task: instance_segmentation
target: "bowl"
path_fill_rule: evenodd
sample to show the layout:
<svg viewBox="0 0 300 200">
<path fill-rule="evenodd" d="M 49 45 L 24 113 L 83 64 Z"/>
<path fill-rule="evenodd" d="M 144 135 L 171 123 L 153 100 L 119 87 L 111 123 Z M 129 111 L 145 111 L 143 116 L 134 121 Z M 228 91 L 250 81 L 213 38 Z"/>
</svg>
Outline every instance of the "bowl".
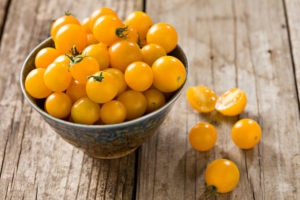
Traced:
<svg viewBox="0 0 300 200">
<path fill-rule="evenodd" d="M 50 37 L 38 45 L 29 55 L 26 59 L 22 67 L 20 77 L 20 82 L 22 91 L 26 99 L 30 104 L 59 135 L 65 140 L 76 147 L 82 150 L 91 156 L 104 159 L 109 159 L 122 157 L 134 151 L 150 137 L 152 136 L 165 119 L 175 101 L 177 100 L 181 93 L 183 88 L 187 81 L 187 76 L 185 82 L 182 87 L 173 93 L 165 105 L 159 109 L 136 119 L 117 124 L 109 125 L 87 125 L 74 123 L 62 120 L 51 116 L 43 110 L 45 99 L 39 100 L 33 98 L 26 92 L 24 83 L 27 75 L 35 67 L 34 63 L 35 57 L 39 50 L 46 47 L 54 47 L 54 42 Z M 184 65 L 188 74 L 188 64 L 187 59 L 182 49 L 178 46 L 169 54 L 178 58 Z"/>
</svg>

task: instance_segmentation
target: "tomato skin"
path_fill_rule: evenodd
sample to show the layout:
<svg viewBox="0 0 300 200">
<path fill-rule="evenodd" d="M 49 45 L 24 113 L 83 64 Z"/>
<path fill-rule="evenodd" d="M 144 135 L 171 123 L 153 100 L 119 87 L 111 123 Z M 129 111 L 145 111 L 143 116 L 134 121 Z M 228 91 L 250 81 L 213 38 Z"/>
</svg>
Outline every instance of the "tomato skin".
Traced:
<svg viewBox="0 0 300 200">
<path fill-rule="evenodd" d="M 72 80 L 70 85 L 66 91 L 66 94 L 71 98 L 72 102 L 74 102 L 83 97 L 86 97 L 87 96 L 86 91 L 86 86 L 85 84 L 81 84 L 77 81 L 73 79 L 74 80 Z"/>
<path fill-rule="evenodd" d="M 69 66 L 70 60 L 67 56 L 63 55 L 58 56 L 56 59 L 55 59 L 53 63 L 62 63 L 66 65 L 67 66 Z"/>
<path fill-rule="evenodd" d="M 157 23 L 152 26 L 147 33 L 147 42 L 148 44 L 153 43 L 157 44 L 164 48 L 167 53 L 168 53 L 175 49 L 176 46 L 178 41 L 178 35 L 174 27 L 166 23 Z"/>
<path fill-rule="evenodd" d="M 33 97 L 37 99 L 41 99 L 45 98 L 51 94 L 51 90 L 47 88 L 47 87 L 44 82 L 44 78 L 45 69 L 43 68 L 36 68 L 38 69 L 33 69 L 27 76 L 25 80 L 25 88 L 28 93 Z"/>
<path fill-rule="evenodd" d="M 207 168 L 205 172 L 205 180 L 208 187 L 210 186 L 214 186 L 217 188 L 217 192 L 220 193 L 226 193 L 232 191 L 237 185 L 238 184 L 240 175 L 238 167 L 232 161 L 225 159 L 216 159 L 216 160 L 210 163 Z"/>
<path fill-rule="evenodd" d="M 154 88 L 153 88 L 144 92 L 144 94 L 147 100 L 147 113 L 153 112 L 154 111 L 158 109 L 164 105 L 166 101 L 164 94 L 162 93 L 158 90 Z"/>
<path fill-rule="evenodd" d="M 119 69 L 124 72 L 130 63 L 137 61 L 142 61 L 142 55 L 139 46 L 135 43 L 126 40 L 122 40 L 113 44 L 109 49 L 110 61 L 111 66 L 115 68 Z"/>
<path fill-rule="evenodd" d="M 102 42 L 110 46 L 111 45 L 119 39 L 116 33 L 116 30 L 119 28 L 123 28 L 125 27 L 123 23 L 118 17 L 111 15 L 106 15 L 97 19 L 97 20 L 94 25 L 93 29 L 93 33 L 96 38 L 99 42 Z"/>
<path fill-rule="evenodd" d="M 115 100 L 103 104 L 100 111 L 101 120 L 106 124 L 114 124 L 123 122 L 125 120 L 127 111 L 126 112 L 126 108 L 122 102 Z"/>
<path fill-rule="evenodd" d="M 163 56 L 158 59 L 153 63 L 152 68 L 154 76 L 154 78 L 153 85 L 158 89 L 163 92 L 172 92 L 176 90 L 181 87 L 184 83 L 186 79 L 186 71 L 184 66 L 181 62 L 181 61 L 176 58 L 172 56 Z"/>
<path fill-rule="evenodd" d="M 130 27 L 134 29 L 139 33 L 141 41 L 142 40 L 146 40 L 146 35 L 149 29 L 152 25 L 153 23 L 150 17 L 144 12 L 140 11 L 136 11 L 130 14 L 129 14 L 125 20 L 125 25 Z"/>
<path fill-rule="evenodd" d="M 36 68 L 46 68 L 59 56 L 59 52 L 54 48 L 50 47 L 46 47 L 46 48 L 41 49 L 37 54 L 35 58 L 35 64 Z"/>
<path fill-rule="evenodd" d="M 92 75 L 100 70 L 99 64 L 98 64 L 97 60 L 92 57 L 88 56 L 86 57 L 85 57 L 78 63 L 72 65 L 69 69 L 71 73 L 73 78 L 79 82 L 80 84 L 84 84 L 86 83 L 88 79 L 87 77 L 91 75 Z"/>
<path fill-rule="evenodd" d="M 139 92 L 132 90 L 128 90 L 121 94 L 117 99 L 117 100 L 121 102 L 125 105 L 127 112 L 126 118 L 127 120 L 131 120 L 137 118 L 141 116 L 146 112 L 147 106 L 147 101 L 145 96 L 140 92 Z"/>
<path fill-rule="evenodd" d="M 71 115 L 72 119 L 75 123 L 86 124 L 90 125 L 95 123 L 100 117 L 100 107 L 99 105 L 88 98 L 87 97 L 83 97 L 79 99 L 73 104 L 71 111 Z"/>
<path fill-rule="evenodd" d="M 96 78 L 93 77 L 89 78 L 89 79 L 86 84 L 86 88 L 87 96 L 92 100 L 97 103 L 105 103 L 110 101 L 114 98 L 115 98 L 118 92 L 118 86 L 117 77 L 110 73 L 105 71 L 100 71 L 102 72 L 98 72 L 93 75 L 97 77 L 102 73 L 103 78 L 101 82 L 94 79 Z"/>
<path fill-rule="evenodd" d="M 67 66 L 61 63 L 51 63 L 53 64 L 49 65 L 44 74 L 44 82 L 47 87 L 48 88 L 53 91 L 57 92 L 61 92 L 67 89 L 71 83 L 72 77 L 70 73 L 67 69 Z"/>
<path fill-rule="evenodd" d="M 254 147 L 257 143 L 259 143 L 261 136 L 261 129 L 258 123 L 255 121 L 251 119 L 242 119 L 237 122 L 234 125 L 231 133 L 232 139 L 236 145 L 242 149 L 250 149 Z"/>
<path fill-rule="evenodd" d="M 98 41 L 95 36 L 91 33 L 89 34 L 87 34 L 87 45 L 97 44 L 98 42 Z"/>
<path fill-rule="evenodd" d="M 239 114 L 243 111 L 247 104 L 247 98 L 246 93 L 242 90 L 237 88 L 233 88 L 221 95 L 216 103 L 215 107 L 217 111 L 226 116 L 235 116 Z"/>
<path fill-rule="evenodd" d="M 129 87 L 134 90 L 137 91 L 142 92 L 150 88 L 153 82 L 153 73 L 151 67 L 147 64 L 143 62 L 137 61 L 139 62 L 134 62 L 130 64 L 127 68 L 125 72 L 125 80 Z"/>
<path fill-rule="evenodd" d="M 51 30 L 51 35 L 53 40 L 55 41 L 56 35 L 60 28 L 65 25 L 69 24 L 73 24 L 80 25 L 80 23 L 75 17 L 68 15 L 70 16 L 63 16 L 59 18 L 56 20 L 55 21 L 52 25 Z"/>
<path fill-rule="evenodd" d="M 154 61 L 163 56 L 166 56 L 166 51 L 162 47 L 157 44 L 148 44 L 142 47 L 141 52 L 142 53 L 143 59 L 147 64 L 151 66 L 154 62 Z"/>
<path fill-rule="evenodd" d="M 92 32 L 90 28 L 90 18 L 88 17 L 86 18 L 84 18 L 81 23 L 81 25 L 86 32 L 88 34 L 92 33 Z"/>
<path fill-rule="evenodd" d="M 71 111 L 72 103 L 70 97 L 64 93 L 60 92 L 55 92 L 48 96 L 48 97 L 45 102 L 45 109 L 48 113 L 54 117 L 62 119 L 66 118 L 70 113 Z"/>
<path fill-rule="evenodd" d="M 118 92 L 117 96 L 118 95 L 124 92 L 127 88 L 127 86 L 123 72 L 121 70 L 114 68 L 108 68 L 102 71 L 104 71 L 110 72 L 111 73 L 117 77 L 118 81 Z"/>
<path fill-rule="evenodd" d="M 213 125 L 209 124 L 211 123 L 202 122 L 197 124 L 193 127 L 192 128 L 189 133 L 189 141 L 192 147 L 197 150 L 200 151 L 207 151 L 214 147 L 215 144 L 217 140 L 217 132 Z"/>
<path fill-rule="evenodd" d="M 108 67 L 109 65 L 109 55 L 107 47 L 104 43 L 99 43 L 97 44 L 93 44 L 85 48 L 83 52 L 82 53 L 83 55 L 90 56 L 96 59 L 101 69 L 104 69 Z"/>
<path fill-rule="evenodd" d="M 103 7 L 105 8 L 100 8 L 94 11 L 89 18 L 90 20 L 89 24 L 90 28 L 90 30 L 93 30 L 95 22 L 101 17 L 107 15 L 112 15 L 116 17 L 118 17 L 115 11 L 114 12 L 111 8 L 107 8 Z"/>
<path fill-rule="evenodd" d="M 196 86 L 194 87 L 190 87 L 187 91 L 186 96 L 187 94 L 187 99 L 190 105 L 196 110 L 202 113 L 207 113 L 212 111 L 215 109 L 215 105 L 218 98 L 216 94 L 210 89 L 204 86 Z"/>
<path fill-rule="evenodd" d="M 82 27 L 82 26 L 74 24 L 69 24 L 61 27 L 58 31 L 55 38 L 55 46 L 57 50 L 58 50 L 62 53 L 69 53 L 72 47 L 75 46 L 79 52 L 83 51 L 83 50 L 87 45 L 87 35 L 85 31 Z"/>
</svg>

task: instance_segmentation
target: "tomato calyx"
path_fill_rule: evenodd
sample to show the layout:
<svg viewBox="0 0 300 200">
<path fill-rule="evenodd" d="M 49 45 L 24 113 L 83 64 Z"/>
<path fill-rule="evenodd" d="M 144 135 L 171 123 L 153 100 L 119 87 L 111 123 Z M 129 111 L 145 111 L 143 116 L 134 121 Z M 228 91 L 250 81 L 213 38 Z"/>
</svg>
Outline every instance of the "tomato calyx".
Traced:
<svg viewBox="0 0 300 200">
<path fill-rule="evenodd" d="M 71 56 L 76 56 L 80 54 L 80 53 L 77 49 L 75 45 L 73 45 L 69 52 L 73 55 Z"/>
<path fill-rule="evenodd" d="M 75 64 L 77 64 L 81 62 L 85 57 L 88 57 L 84 55 L 71 56 L 73 55 L 64 54 L 66 55 L 64 56 L 67 56 L 70 60 L 68 67 L 68 72 L 69 70 L 69 68 Z"/>
<path fill-rule="evenodd" d="M 70 10 L 65 10 L 65 16 L 70 16 L 71 14 Z"/>
<path fill-rule="evenodd" d="M 214 197 L 218 196 L 218 191 L 217 193 L 218 189 L 216 186 L 212 185 L 208 186 L 206 184 L 206 188 L 205 193 L 206 197 Z"/>
<path fill-rule="evenodd" d="M 127 39 L 128 31 L 128 25 L 123 28 L 117 28 L 115 34 L 116 32 L 117 37 Z"/>
<path fill-rule="evenodd" d="M 102 72 L 98 75 L 100 76 L 93 76 L 95 75 L 89 76 L 88 75 L 88 79 L 91 78 L 93 78 L 95 81 L 102 82 L 103 78 L 104 80 L 103 72 Z"/>
<path fill-rule="evenodd" d="M 138 36 L 137 43 L 140 48 L 142 48 L 143 47 L 141 43 L 141 41 L 140 34 L 138 32 Z"/>
</svg>

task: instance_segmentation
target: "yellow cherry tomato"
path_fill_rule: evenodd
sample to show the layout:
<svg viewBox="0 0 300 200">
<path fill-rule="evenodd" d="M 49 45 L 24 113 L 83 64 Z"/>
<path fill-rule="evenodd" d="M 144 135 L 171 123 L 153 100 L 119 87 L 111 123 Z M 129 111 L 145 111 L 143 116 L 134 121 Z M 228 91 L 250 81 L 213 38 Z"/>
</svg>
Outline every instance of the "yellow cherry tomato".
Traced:
<svg viewBox="0 0 300 200">
<path fill-rule="evenodd" d="M 54 63 L 60 63 L 65 64 L 66 67 L 68 67 L 70 63 L 70 59 L 66 56 L 65 55 L 61 55 L 57 57 L 54 61 Z"/>
<path fill-rule="evenodd" d="M 231 161 L 226 159 L 216 159 L 216 160 L 210 163 L 207 168 L 205 172 L 205 180 L 208 187 L 209 188 L 219 193 L 226 193 L 232 191 L 237 185 L 238 184 L 240 175 L 238 167 Z"/>
<path fill-rule="evenodd" d="M 138 43 L 139 41 L 139 36 L 138 32 L 134 29 L 127 26 L 118 30 L 120 31 L 117 34 L 118 38 L 117 41 L 124 40 L 130 41 L 131 42 Z"/>
<path fill-rule="evenodd" d="M 220 96 L 216 103 L 216 107 L 215 105 L 216 110 L 226 116 L 235 116 L 240 114 L 244 109 L 247 103 L 247 98 L 246 94 L 243 90 L 236 88 L 234 88 L 226 92 Z"/>
<path fill-rule="evenodd" d="M 142 61 L 142 55 L 139 47 L 136 43 L 130 42 L 126 40 L 122 40 L 113 44 L 109 49 L 110 61 L 110 63 L 112 67 L 120 69 L 121 71 L 125 71 L 129 64 L 136 61 Z"/>
<path fill-rule="evenodd" d="M 67 117 L 70 113 L 71 111 L 72 103 L 70 97 L 64 93 L 60 92 L 56 92 L 54 93 L 53 93 L 49 96 L 48 97 L 45 102 L 45 109 L 47 112 L 48 113 L 54 117 L 62 119 Z"/>
<path fill-rule="evenodd" d="M 85 97 L 87 96 L 86 91 L 86 86 L 85 84 L 81 84 L 76 80 L 72 79 L 74 80 L 72 80 L 70 85 L 66 91 L 66 94 L 71 98 L 72 102 L 74 102 L 81 98 L 81 97 Z"/>
<path fill-rule="evenodd" d="M 108 45 L 111 45 L 119 39 L 117 38 L 119 38 L 117 33 L 121 31 L 121 33 L 124 27 L 125 27 L 123 23 L 118 17 L 111 15 L 106 15 L 97 19 L 97 20 L 94 25 L 93 32 L 94 35 L 99 42 L 102 42 Z"/>
<path fill-rule="evenodd" d="M 25 88 L 28 93 L 33 97 L 38 99 L 42 99 L 47 97 L 47 96 L 51 94 L 51 90 L 47 88 L 47 87 L 44 82 L 44 78 L 45 69 L 43 68 L 36 68 L 38 69 L 33 69 L 27 76 L 25 80 Z"/>
<path fill-rule="evenodd" d="M 105 71 L 101 71 L 94 74 L 94 75 L 89 77 L 89 79 L 86 84 L 86 88 L 87 96 L 92 100 L 97 103 L 105 103 L 111 101 L 117 95 L 118 91 L 118 84 L 117 77 L 114 75 L 110 73 Z"/>
<path fill-rule="evenodd" d="M 90 18 L 88 17 L 86 18 L 84 18 L 81 23 L 82 28 L 83 27 L 87 34 L 88 33 L 89 34 L 93 32 L 91 31 L 90 26 Z"/>
<path fill-rule="evenodd" d="M 151 67 L 147 64 L 143 62 L 137 61 L 139 62 L 134 62 L 128 66 L 125 72 L 125 80 L 129 87 L 134 90 L 137 91 L 142 92 L 150 88 L 153 82 L 153 73 Z"/>
<path fill-rule="evenodd" d="M 97 60 L 92 57 L 88 56 L 84 56 L 80 55 L 81 56 L 70 57 L 72 56 L 69 57 L 71 60 L 69 69 L 71 73 L 73 78 L 79 82 L 80 84 L 84 84 L 87 82 L 88 78 L 88 76 L 92 75 L 100 70 L 99 64 L 98 64 Z"/>
<path fill-rule="evenodd" d="M 82 27 L 82 26 L 75 24 L 69 24 L 61 27 L 56 34 L 55 41 L 55 45 L 56 49 L 60 51 L 62 53 L 69 53 L 72 47 L 75 46 L 80 53 L 87 45 L 87 35 L 85 31 Z"/>
<path fill-rule="evenodd" d="M 97 44 L 98 42 L 98 41 L 95 36 L 91 33 L 89 34 L 87 34 L 87 45 Z"/>
<path fill-rule="evenodd" d="M 144 94 L 147 100 L 147 112 L 149 113 L 154 111 L 158 109 L 164 105 L 166 101 L 165 98 L 164 94 L 162 93 L 158 90 L 154 88 L 153 88 L 144 92 Z"/>
<path fill-rule="evenodd" d="M 66 15 L 61 17 L 56 20 L 55 21 L 52 25 L 51 30 L 51 35 L 53 40 L 55 41 L 56 35 L 60 28 L 65 25 L 69 24 L 73 24 L 80 25 L 80 22 L 74 17 L 70 15 Z"/>
<path fill-rule="evenodd" d="M 197 150 L 200 151 L 207 151 L 211 149 L 215 145 L 217 138 L 217 134 L 216 130 L 213 125 L 209 124 L 211 123 L 202 122 L 197 124 L 190 130 L 189 135 L 189 141 L 192 147 Z"/>
<path fill-rule="evenodd" d="M 88 98 L 87 97 L 83 97 L 79 99 L 73 104 L 71 111 L 71 115 L 72 119 L 75 123 L 86 124 L 90 125 L 95 123 L 95 122 L 99 120 L 100 116 L 100 107 L 99 105 Z"/>
<path fill-rule="evenodd" d="M 48 47 L 41 49 L 37 54 L 35 58 L 35 64 L 36 68 L 46 68 L 59 56 L 59 52 L 54 48 Z"/>
<path fill-rule="evenodd" d="M 90 56 L 96 59 L 101 69 L 107 68 L 109 65 L 109 55 L 107 47 L 104 43 L 97 43 L 99 44 L 94 44 L 87 47 L 86 47 L 82 53 L 83 55 Z"/>
<path fill-rule="evenodd" d="M 103 16 L 108 15 L 114 15 L 112 16 L 118 17 L 115 11 L 114 12 L 111 8 L 107 8 L 103 7 L 105 8 L 100 8 L 94 11 L 89 18 L 90 20 L 89 24 L 90 28 L 90 30 L 93 30 L 94 26 L 95 23 L 97 19 Z"/>
<path fill-rule="evenodd" d="M 242 149 L 248 149 L 252 148 L 260 141 L 261 135 L 261 129 L 259 124 L 255 121 L 251 119 L 242 119 L 235 123 L 235 124 L 232 129 L 231 135 L 232 137 L 232 139 L 236 145 Z"/>
<path fill-rule="evenodd" d="M 110 72 L 111 73 L 117 77 L 118 83 L 118 92 L 117 96 L 118 95 L 124 92 L 127 88 L 127 86 L 123 72 L 121 70 L 114 68 L 108 68 L 102 71 L 104 71 Z"/>
<path fill-rule="evenodd" d="M 215 109 L 215 105 L 218 98 L 216 94 L 210 89 L 204 86 L 196 86 L 194 87 L 190 87 L 187 91 L 186 95 L 189 103 L 193 108 L 202 113 L 205 113 L 213 111 Z"/>
<path fill-rule="evenodd" d="M 172 56 L 163 56 L 158 59 L 153 63 L 152 68 L 154 76 L 154 78 L 153 85 L 158 89 L 163 92 L 172 92 L 176 90 L 182 86 L 186 79 L 186 71 L 184 66 L 181 61 L 176 58 Z"/>
<path fill-rule="evenodd" d="M 101 120 L 106 124 L 113 124 L 120 123 L 124 121 L 126 117 L 126 109 L 123 103 L 119 101 L 115 100 L 103 104 L 100 111 Z"/>
<path fill-rule="evenodd" d="M 71 73 L 70 73 L 65 65 L 61 63 L 51 63 L 53 64 L 49 65 L 44 74 L 44 82 L 47 87 L 51 90 L 57 92 L 61 92 L 67 89 L 69 86 L 71 82 L 72 78 Z"/>
<path fill-rule="evenodd" d="M 147 106 L 147 100 L 145 96 L 140 92 L 135 91 L 131 90 L 127 90 L 129 91 L 126 91 L 119 96 L 117 100 L 121 102 L 125 105 L 127 112 L 126 118 L 127 120 L 131 120 L 137 118 L 141 116 L 146 112 Z"/>
<path fill-rule="evenodd" d="M 149 29 L 152 25 L 153 24 L 151 18 L 144 12 L 140 11 L 136 11 L 128 15 L 125 21 L 125 25 L 130 27 L 133 28 L 138 31 L 139 35 L 141 40 L 146 40 L 146 35 Z"/>
<path fill-rule="evenodd" d="M 152 65 L 154 61 L 163 56 L 166 56 L 166 51 L 162 47 L 157 44 L 149 44 L 142 47 L 141 52 L 142 53 L 143 59 L 147 64 L 151 66 Z"/>
<path fill-rule="evenodd" d="M 175 49 L 176 46 L 178 41 L 178 35 L 174 27 L 166 23 L 157 23 L 152 26 L 147 33 L 147 42 L 148 44 L 153 43 L 157 44 L 164 48 L 167 53 L 168 53 Z"/>
</svg>

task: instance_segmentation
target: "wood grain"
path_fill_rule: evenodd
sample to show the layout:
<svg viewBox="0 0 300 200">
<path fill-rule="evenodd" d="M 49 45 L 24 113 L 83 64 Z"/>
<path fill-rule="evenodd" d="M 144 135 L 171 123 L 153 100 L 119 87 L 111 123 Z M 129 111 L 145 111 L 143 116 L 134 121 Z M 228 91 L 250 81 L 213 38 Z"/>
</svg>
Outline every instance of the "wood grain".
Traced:
<svg viewBox="0 0 300 200">
<path fill-rule="evenodd" d="M 190 64 L 189 86 L 196 85 L 205 85 L 215 90 L 219 95 L 231 88 L 238 87 L 245 90 L 248 96 L 248 104 L 244 112 L 238 117 L 224 117 L 217 113 L 202 115 L 197 113 L 189 107 L 184 95 L 179 99 L 169 116 L 156 135 L 140 148 L 137 193 L 137 199 L 173 200 L 180 199 L 206 199 L 204 195 L 204 172 L 207 164 L 217 158 L 228 158 L 232 160 L 238 165 L 241 176 L 239 185 L 233 192 L 219 196 L 217 199 L 267 199 L 278 200 L 289 199 L 293 200 L 300 199 L 299 182 L 299 168 L 300 164 L 299 153 L 299 137 L 300 130 L 297 91 L 295 85 L 293 67 L 283 1 L 279 0 L 262 1 L 258 0 L 247 0 L 243 1 L 233 0 L 206 0 L 192 1 L 181 0 L 173 1 L 147 1 L 147 11 L 156 22 L 167 22 L 175 26 L 179 33 L 179 43 L 186 51 Z M 232 125 L 240 118 L 253 118 L 259 122 L 263 130 L 262 141 L 253 150 L 243 151 L 236 147 L 231 140 L 230 132 Z M 201 121 L 211 122 L 218 130 L 218 140 L 216 146 L 209 152 L 200 153 L 192 149 L 187 139 L 188 132 L 192 126 Z"/>
<path fill-rule="evenodd" d="M 64 1 L 56 0 L 50 1 L 28 0 L 21 1 L 17 0 L 11 0 L 9 11 L 6 18 L 0 49 L 0 65 L 2 73 L 0 73 L 0 147 L 0 199 L 119 199 L 131 199 L 134 188 L 136 154 L 120 159 L 112 160 L 98 160 L 87 156 L 61 139 L 42 119 L 40 115 L 32 109 L 22 96 L 19 85 L 19 74 L 21 66 L 29 52 L 41 41 L 48 37 L 52 20 L 62 15 L 67 8 L 80 19 L 89 15 L 94 9 L 104 6 L 114 8 L 123 19 L 130 11 L 142 9 L 142 1 L 137 0 L 119 1 L 97 1 L 69 0 Z M 2 22 L 4 8 L 8 1 L 1 0 L 0 26 Z"/>
</svg>

